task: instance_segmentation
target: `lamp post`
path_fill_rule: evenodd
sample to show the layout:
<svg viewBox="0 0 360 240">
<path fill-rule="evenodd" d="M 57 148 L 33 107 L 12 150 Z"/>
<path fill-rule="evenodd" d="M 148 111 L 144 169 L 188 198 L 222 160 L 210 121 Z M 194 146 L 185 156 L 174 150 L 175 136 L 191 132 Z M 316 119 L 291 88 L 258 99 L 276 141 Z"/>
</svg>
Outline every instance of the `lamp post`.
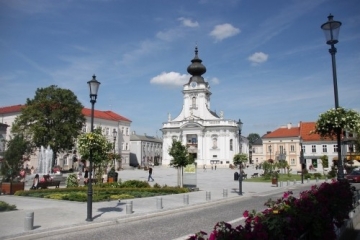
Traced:
<svg viewBox="0 0 360 240">
<path fill-rule="evenodd" d="M 337 81 L 336 64 L 335 55 L 337 51 L 336 47 L 335 49 L 335 44 L 338 43 L 338 36 L 341 24 L 343 24 L 341 22 L 333 20 L 333 16 L 330 14 L 328 17 L 328 21 L 320 26 L 323 30 L 325 34 L 326 39 L 326 43 L 332 47 L 329 50 L 330 55 L 331 53 L 332 63 L 333 83 L 334 87 L 335 109 L 339 108 L 338 94 Z M 338 181 L 344 180 L 343 162 L 341 158 L 341 130 L 339 127 L 336 131 L 337 144 L 338 160 L 338 172 L 337 177 Z"/>
<path fill-rule="evenodd" d="M 300 155 L 301 171 L 301 182 L 303 185 L 304 181 L 303 183 L 304 177 L 304 165 L 305 165 L 303 146 L 302 139 L 300 139 L 300 148 L 301 146 Z"/>
<path fill-rule="evenodd" d="M 114 128 L 112 133 L 113 139 L 113 144 L 114 158 L 114 169 L 115 167 L 115 145 L 117 134 L 117 132 L 115 128 Z"/>
<path fill-rule="evenodd" d="M 101 83 L 96 80 L 96 76 L 94 74 L 92 79 L 93 80 L 91 80 L 87 82 L 89 86 L 90 90 L 90 101 L 92 105 L 91 114 L 91 132 L 93 132 L 94 124 L 94 106 L 96 102 L 98 89 L 99 89 L 100 84 Z M 89 179 L 88 189 L 87 204 L 87 216 L 86 221 L 92 221 L 92 194 L 93 196 L 92 187 L 92 168 L 93 164 L 92 157 L 92 149 L 90 149 L 90 153 L 89 162 L 90 160 Z"/>
<path fill-rule="evenodd" d="M 243 178 L 242 173 L 242 162 L 240 162 L 239 167 L 239 195 L 242 195 L 242 182 Z M 239 153 L 240 155 L 242 151 L 241 142 L 241 133 L 243 124 L 239 118 L 238 124 L 239 130 Z"/>
</svg>

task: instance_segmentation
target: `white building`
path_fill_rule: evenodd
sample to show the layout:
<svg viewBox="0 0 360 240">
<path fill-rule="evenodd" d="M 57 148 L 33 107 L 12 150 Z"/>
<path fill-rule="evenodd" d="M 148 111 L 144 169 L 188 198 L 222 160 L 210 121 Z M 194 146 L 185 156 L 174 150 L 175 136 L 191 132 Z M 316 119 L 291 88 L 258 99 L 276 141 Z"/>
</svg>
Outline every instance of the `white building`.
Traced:
<svg viewBox="0 0 360 240">
<path fill-rule="evenodd" d="M 163 137 L 163 165 L 168 165 L 172 159 L 168 152 L 173 140 L 181 141 L 183 145 L 189 146 L 188 150 L 196 160 L 198 166 L 217 164 L 220 166 L 228 166 L 233 163 L 233 158 L 235 154 L 239 153 L 239 125 L 237 121 L 230 119 L 225 119 L 222 111 L 218 114 L 210 110 L 210 97 L 211 95 L 209 83 L 204 81 L 204 79 L 201 75 L 205 73 L 206 69 L 198 55 L 198 50 L 196 46 L 195 53 L 195 57 L 191 60 L 192 64 L 186 69 L 191 76 L 188 83 L 183 86 L 183 95 L 184 99 L 182 111 L 174 120 L 169 114 L 167 122 L 163 123 L 162 129 Z"/>
<path fill-rule="evenodd" d="M 111 143 L 114 143 L 113 131 L 116 130 L 115 152 L 120 154 L 122 158 L 122 167 L 126 168 L 130 163 L 130 130 L 131 120 L 111 111 L 106 111 L 94 110 L 94 129 L 101 127 L 103 133 Z M 14 106 L 0 107 L 0 123 L 7 124 L 8 126 L 6 133 L 6 140 L 10 140 L 11 127 L 16 117 L 21 114 L 21 109 L 25 105 L 16 105 Z M 64 153 L 59 153 L 56 161 L 56 165 L 60 165 L 65 171 L 73 167 L 73 149 L 69 149 L 69 151 Z M 84 132 L 91 132 L 91 109 L 83 108 L 82 112 L 86 119 L 86 122 L 82 130 Z M 29 162 L 23 164 L 29 167 L 34 166 L 35 169 L 38 165 L 38 152 L 36 152 L 31 157 Z M 116 161 L 116 168 L 120 168 L 120 163 Z"/>
<path fill-rule="evenodd" d="M 142 167 L 152 165 L 162 165 L 162 139 L 153 136 L 143 135 L 138 135 L 133 132 L 130 137 L 130 165 L 135 167 L 140 166 Z"/>
</svg>

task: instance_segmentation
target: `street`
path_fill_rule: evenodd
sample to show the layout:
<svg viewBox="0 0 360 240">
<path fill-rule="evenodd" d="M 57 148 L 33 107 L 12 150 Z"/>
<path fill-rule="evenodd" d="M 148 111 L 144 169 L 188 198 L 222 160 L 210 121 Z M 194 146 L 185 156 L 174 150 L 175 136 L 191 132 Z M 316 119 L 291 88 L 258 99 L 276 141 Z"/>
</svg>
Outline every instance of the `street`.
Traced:
<svg viewBox="0 0 360 240">
<path fill-rule="evenodd" d="M 267 194 L 260 194 L 256 196 L 242 197 L 235 201 L 209 206 L 204 205 L 190 210 L 185 210 L 181 213 L 177 213 L 151 218 L 143 217 L 145 219 L 131 222 L 121 222 L 117 224 L 93 229 L 80 230 L 80 231 L 53 236 L 47 236 L 46 239 L 59 240 L 64 239 L 77 239 L 81 240 L 102 239 L 122 239 L 127 240 L 150 239 L 166 240 L 173 239 L 179 240 L 184 238 L 201 230 L 210 234 L 215 224 L 220 221 L 225 221 L 235 226 L 243 223 L 243 219 L 242 215 L 245 210 L 250 210 L 254 209 L 260 211 L 265 209 L 264 203 L 270 198 L 274 200 L 281 197 L 282 193 L 273 194 L 272 192 Z M 295 197 L 302 191 L 309 186 L 293 189 Z"/>
</svg>

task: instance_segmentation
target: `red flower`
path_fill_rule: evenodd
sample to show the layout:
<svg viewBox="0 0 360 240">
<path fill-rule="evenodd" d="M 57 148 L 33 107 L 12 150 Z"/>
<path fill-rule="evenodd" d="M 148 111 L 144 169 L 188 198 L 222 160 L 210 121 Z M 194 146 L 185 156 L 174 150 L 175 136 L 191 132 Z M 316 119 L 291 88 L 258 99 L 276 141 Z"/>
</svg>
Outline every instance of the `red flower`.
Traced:
<svg viewBox="0 0 360 240">
<path fill-rule="evenodd" d="M 244 210 L 243 217 L 247 218 L 248 216 L 249 218 L 249 211 L 247 209 L 245 212 Z"/>
</svg>

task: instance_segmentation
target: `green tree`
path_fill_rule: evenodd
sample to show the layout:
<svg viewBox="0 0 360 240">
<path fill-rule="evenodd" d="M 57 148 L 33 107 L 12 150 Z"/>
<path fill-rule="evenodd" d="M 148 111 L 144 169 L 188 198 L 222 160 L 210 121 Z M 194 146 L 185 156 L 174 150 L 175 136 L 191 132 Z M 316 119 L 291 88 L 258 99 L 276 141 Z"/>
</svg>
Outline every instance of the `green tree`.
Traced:
<svg viewBox="0 0 360 240">
<path fill-rule="evenodd" d="M 256 140 L 260 138 L 260 135 L 256 133 L 250 133 L 247 138 L 249 141 L 249 146 L 251 150 L 253 144 L 254 144 Z"/>
<path fill-rule="evenodd" d="M 235 166 L 239 166 L 241 164 L 242 166 L 245 165 L 248 160 L 248 156 L 246 154 L 242 153 L 240 154 L 238 154 L 234 155 L 233 160 L 233 162 Z"/>
<path fill-rule="evenodd" d="M 188 149 L 187 147 L 183 145 L 180 141 L 173 140 L 172 145 L 169 149 L 169 155 L 173 157 L 173 158 L 170 163 L 170 166 L 180 169 L 181 173 L 180 182 L 180 187 L 183 187 L 183 168 L 190 164 L 194 164 L 194 160 L 191 154 L 189 154 Z"/>
<path fill-rule="evenodd" d="M 102 174 L 108 165 L 110 163 L 113 161 L 112 154 L 109 153 L 112 149 L 112 143 L 108 141 L 106 137 L 102 133 L 101 128 L 96 128 L 93 132 L 89 132 L 81 134 L 78 138 L 78 150 L 81 155 L 82 159 L 86 159 L 90 160 L 90 150 L 92 150 L 92 156 L 93 168 L 98 170 L 96 176 L 100 178 Z"/>
<path fill-rule="evenodd" d="M 252 147 L 255 142 L 259 139 L 260 139 L 260 135 L 256 133 L 250 133 L 247 138 L 249 142 L 250 155 L 249 156 L 250 163 L 253 163 L 252 158 Z"/>
<path fill-rule="evenodd" d="M 29 141 L 21 134 L 17 135 L 16 135 L 8 141 L 6 143 L 7 147 L 4 153 L 4 159 L 3 164 L 1 170 L 2 175 L 6 177 L 5 180 L 11 181 L 15 180 L 13 179 L 18 176 L 20 171 L 23 167 L 24 160 L 31 152 L 30 146 L 31 146 Z"/>
<path fill-rule="evenodd" d="M 38 88 L 33 99 L 27 99 L 25 105 L 22 109 L 21 114 L 15 120 L 12 130 L 13 133 L 21 133 L 26 135 L 24 136 L 31 138 L 32 146 L 33 150 L 38 147 L 43 146 L 45 147 L 50 146 L 54 153 L 53 161 L 53 165 L 58 153 L 72 149 L 75 143 L 76 138 L 81 132 L 82 127 L 85 122 L 85 118 L 82 112 L 83 106 L 78 100 L 76 96 L 71 90 L 58 88 L 57 86 L 51 85 L 50 87 L 44 88 Z"/>
</svg>

